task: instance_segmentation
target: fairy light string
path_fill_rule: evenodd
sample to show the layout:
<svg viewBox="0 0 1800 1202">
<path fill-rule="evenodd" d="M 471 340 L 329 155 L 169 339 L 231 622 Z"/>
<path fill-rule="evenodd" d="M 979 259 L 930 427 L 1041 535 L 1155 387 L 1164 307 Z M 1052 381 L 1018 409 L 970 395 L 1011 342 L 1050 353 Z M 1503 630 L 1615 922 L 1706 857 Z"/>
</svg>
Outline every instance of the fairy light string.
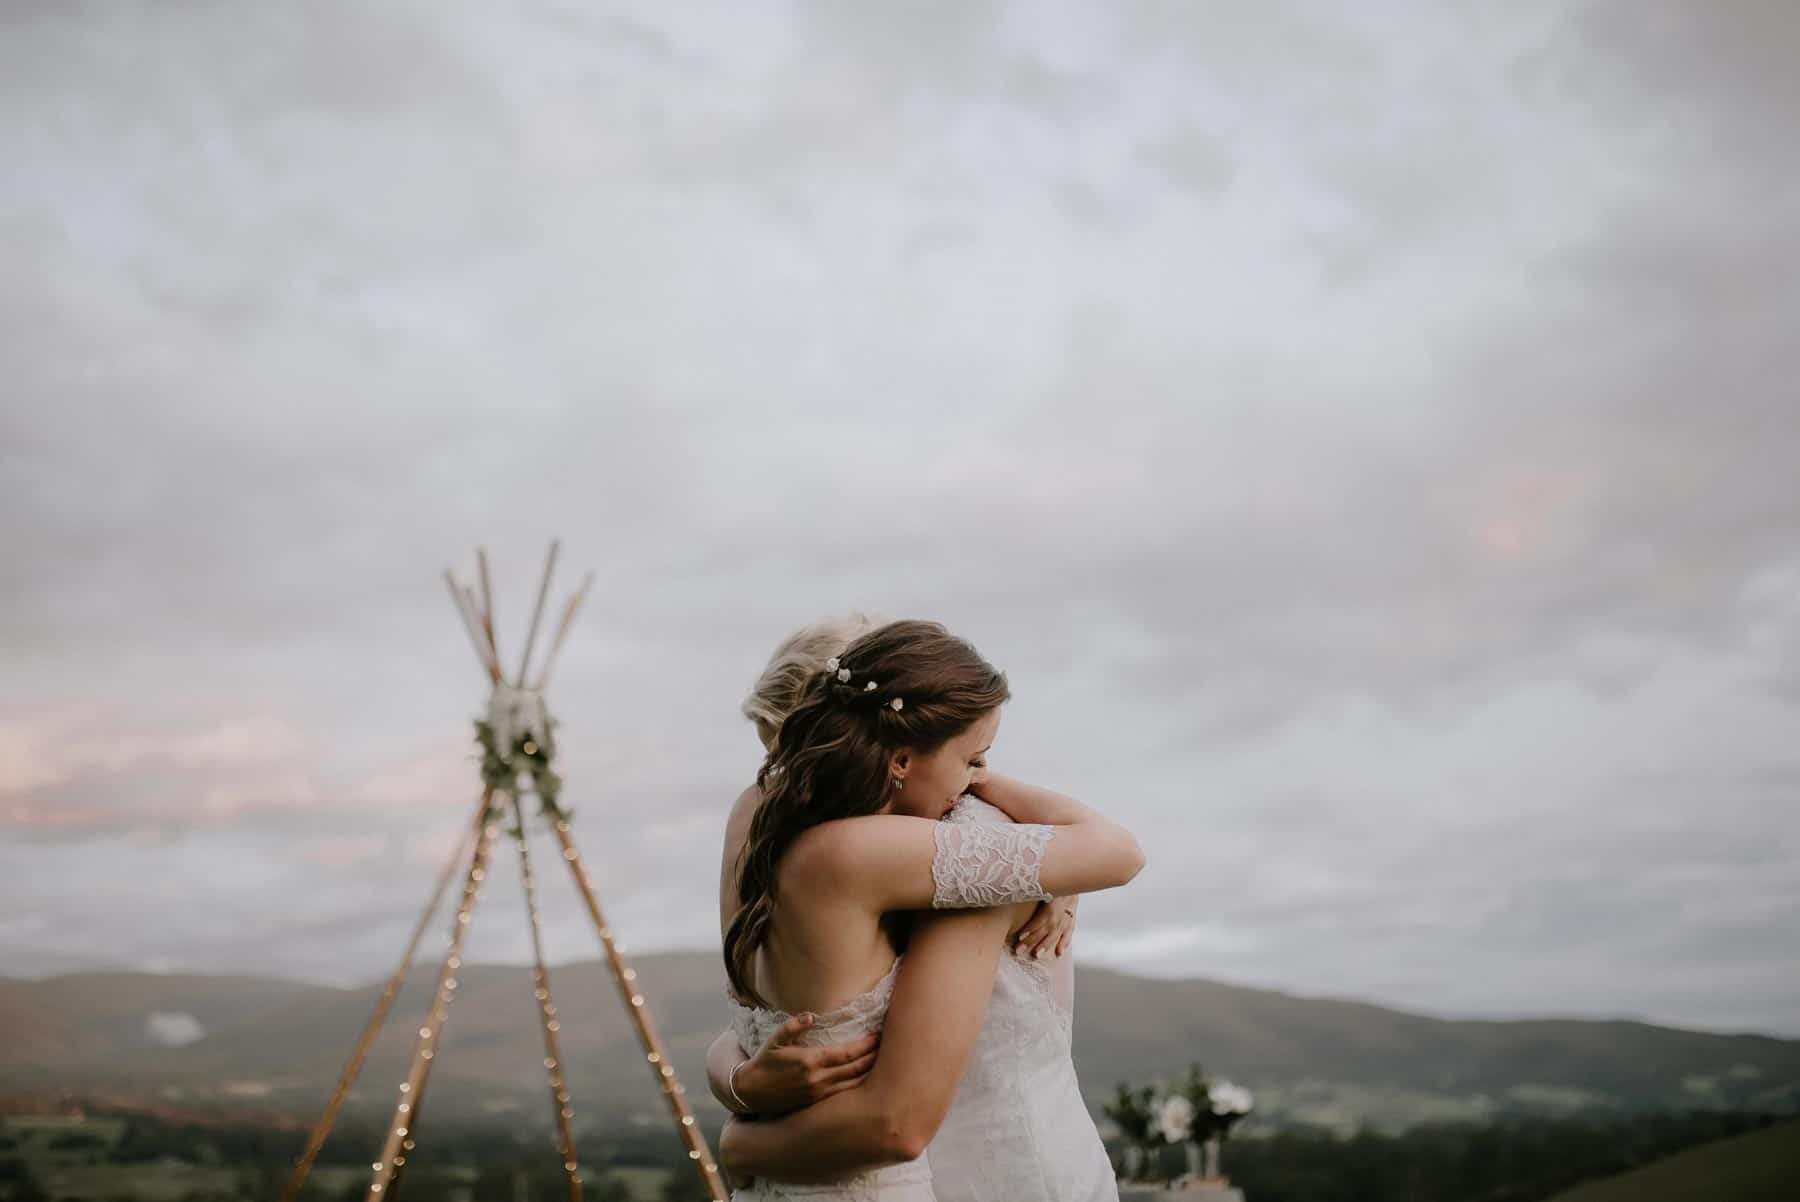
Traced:
<svg viewBox="0 0 1800 1202">
<path fill-rule="evenodd" d="M 624 945 L 616 940 L 602 913 L 595 890 L 573 840 L 568 819 L 557 819 L 551 823 L 571 874 L 600 937 L 605 955 L 653 1076 L 659 1086 L 685 1144 L 688 1158 L 715 1200 L 722 1202 L 729 1196 L 726 1186 L 701 1130 L 685 1098 L 685 1091 L 655 1029 L 636 972 L 624 958 Z"/>
<path fill-rule="evenodd" d="M 472 853 L 463 891 L 453 919 L 449 949 L 440 967 L 431 1005 L 416 1035 L 407 1077 L 398 1084 L 398 1097 L 380 1153 L 371 1166 L 372 1176 L 364 1202 L 385 1202 L 395 1194 L 394 1184 L 416 1142 L 410 1136 L 416 1124 L 425 1088 L 457 986 L 455 974 L 461 965 L 461 950 L 483 882 L 492 845 L 499 830 L 492 813 L 493 791 L 483 790 L 483 826 Z"/>
<path fill-rule="evenodd" d="M 544 1065 L 546 1070 L 558 1150 L 565 1174 L 570 1202 L 581 1202 L 581 1179 L 572 1130 L 573 1109 L 564 1078 L 557 1034 L 560 1029 L 542 948 L 541 921 L 522 808 L 515 793 L 511 798 L 523 891 L 528 913 L 534 959 L 533 982 L 545 1052 Z"/>
</svg>

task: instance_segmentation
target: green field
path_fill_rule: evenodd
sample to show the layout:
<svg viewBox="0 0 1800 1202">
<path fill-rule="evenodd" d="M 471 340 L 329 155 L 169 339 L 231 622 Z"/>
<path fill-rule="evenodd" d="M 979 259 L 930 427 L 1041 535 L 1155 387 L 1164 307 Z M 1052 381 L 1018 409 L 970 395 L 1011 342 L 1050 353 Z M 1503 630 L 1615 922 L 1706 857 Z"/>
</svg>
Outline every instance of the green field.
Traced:
<svg viewBox="0 0 1800 1202">
<path fill-rule="evenodd" d="M 1791 1202 L 1800 1197 L 1800 1122 L 1789 1122 L 1689 1149 L 1641 1168 L 1556 1195 L 1550 1202 L 1765 1202 Z"/>
<path fill-rule="evenodd" d="M 286 1174 L 287 1154 L 247 1159 L 214 1143 L 225 1130 L 206 1132 L 190 1127 L 169 1131 L 165 1146 L 143 1149 L 145 1124 L 138 1119 L 135 1146 L 131 1135 L 135 1120 L 105 1116 L 21 1115 L 0 1117 L 0 1202 L 202 1202 L 270 1202 Z M 669 1182 L 669 1168 L 626 1164 L 589 1166 L 587 1196 L 597 1202 L 662 1202 Z M 317 1163 L 309 1175 L 306 1197 L 317 1200 L 360 1199 L 370 1176 L 366 1164 Z M 412 1183 L 412 1195 L 427 1200 L 469 1198 L 477 1191 L 480 1171 L 475 1164 L 452 1163 L 428 1170 Z M 511 1186 L 501 1185 L 502 1196 L 512 1197 Z M 542 1182 L 532 1188 L 532 1197 L 540 1194 Z M 560 1184 L 550 1191 L 560 1198 Z"/>
<path fill-rule="evenodd" d="M 1417 1126 L 1393 1137 L 1365 1132 L 1346 1138 L 1324 1127 L 1232 1141 L 1225 1154 L 1227 1171 L 1255 1202 L 1357 1202 L 1403 1197 L 1421 1202 L 1688 1202 L 1788 1202 L 1800 1196 L 1800 1119 L 1695 1114 Z M 0 1118 L 0 1202 L 271 1202 L 285 1177 L 300 1136 L 240 1124 L 207 1126 L 133 1117 L 19 1116 Z M 421 1161 L 406 1185 L 409 1202 L 512 1202 L 521 1183 L 532 1202 L 561 1202 L 565 1195 L 559 1170 L 508 1129 L 445 1130 L 433 1161 Z M 588 1202 L 656 1202 L 695 1195 L 684 1163 L 672 1180 L 670 1170 L 617 1136 L 610 1146 L 598 1137 L 586 1171 Z M 308 1183 L 307 1202 L 360 1202 L 370 1174 L 367 1164 L 341 1158 L 316 1164 Z"/>
</svg>

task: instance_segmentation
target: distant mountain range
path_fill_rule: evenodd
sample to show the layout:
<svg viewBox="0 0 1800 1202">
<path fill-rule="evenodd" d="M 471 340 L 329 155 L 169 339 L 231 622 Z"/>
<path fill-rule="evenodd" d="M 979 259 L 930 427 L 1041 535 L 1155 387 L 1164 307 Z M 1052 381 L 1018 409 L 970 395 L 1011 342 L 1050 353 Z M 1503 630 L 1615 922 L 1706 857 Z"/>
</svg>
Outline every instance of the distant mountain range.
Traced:
<svg viewBox="0 0 1800 1202">
<path fill-rule="evenodd" d="M 1660 1106 L 1800 1113 L 1800 1040 L 1702 1033 L 1617 1020 L 1450 1021 L 1350 1001 L 1304 997 L 1201 980 L 1160 980 L 1083 967 L 1078 976 L 1074 1055 L 1094 1108 L 1122 1080 L 1138 1082 L 1176 1073 L 1191 1061 L 1253 1089 L 1258 1104 L 1253 1126 L 1297 1121 L 1392 1130 L 1435 1119 Z M 374 1003 L 378 986 L 348 989 L 267 977 L 96 973 L 29 981 L 0 980 L 0 1094 L 106 1096 L 183 1109 L 306 1120 L 316 1114 Z M 527 1126 L 547 1121 L 541 1047 L 527 968 L 465 964 L 431 1085 L 431 1110 L 439 1117 L 513 1116 Z M 608 973 L 597 960 L 553 969 L 565 1065 L 578 1119 L 586 1123 L 660 1123 L 662 1106 Z M 640 983 L 690 1096 L 707 1119 L 718 1118 L 702 1077 L 704 1049 L 726 1020 L 722 970 L 716 954 L 670 953 L 636 957 Z M 386 1119 L 434 973 L 421 968 L 409 981 L 349 1101 L 347 1118 Z"/>
</svg>

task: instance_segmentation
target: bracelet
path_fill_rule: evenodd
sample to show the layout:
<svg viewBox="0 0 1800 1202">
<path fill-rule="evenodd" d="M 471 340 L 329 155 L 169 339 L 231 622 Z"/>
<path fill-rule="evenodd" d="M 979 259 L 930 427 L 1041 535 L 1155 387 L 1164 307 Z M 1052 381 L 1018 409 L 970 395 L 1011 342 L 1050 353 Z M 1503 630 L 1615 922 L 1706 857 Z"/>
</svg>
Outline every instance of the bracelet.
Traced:
<svg viewBox="0 0 1800 1202">
<path fill-rule="evenodd" d="M 735 1083 L 738 1072 L 751 1061 L 745 1059 L 738 1062 L 734 1067 L 728 1077 L 728 1091 L 736 1105 L 738 1114 L 751 1114 L 751 1109 L 744 1101 L 738 1091 Z"/>
</svg>

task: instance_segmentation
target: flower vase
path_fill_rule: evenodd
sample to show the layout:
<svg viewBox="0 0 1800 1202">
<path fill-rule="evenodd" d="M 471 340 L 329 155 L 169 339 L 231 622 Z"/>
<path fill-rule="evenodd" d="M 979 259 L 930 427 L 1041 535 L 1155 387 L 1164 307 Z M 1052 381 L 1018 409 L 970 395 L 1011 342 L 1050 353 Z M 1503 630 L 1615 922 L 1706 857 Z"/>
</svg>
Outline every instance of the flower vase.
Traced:
<svg viewBox="0 0 1800 1202">
<path fill-rule="evenodd" d="M 1215 1135 L 1206 1140 L 1204 1147 L 1204 1157 L 1203 1178 L 1214 1179 L 1221 1177 L 1220 1158 L 1222 1140 L 1219 1136 Z"/>
<path fill-rule="evenodd" d="M 1123 1178 L 1128 1181 L 1134 1181 L 1142 1179 L 1144 1156 L 1144 1149 L 1136 1143 L 1132 1143 L 1125 1148 Z"/>
<path fill-rule="evenodd" d="M 1202 1148 L 1200 1143 L 1190 1140 L 1184 1144 L 1187 1176 L 1191 1179 L 1202 1177 Z"/>
</svg>

